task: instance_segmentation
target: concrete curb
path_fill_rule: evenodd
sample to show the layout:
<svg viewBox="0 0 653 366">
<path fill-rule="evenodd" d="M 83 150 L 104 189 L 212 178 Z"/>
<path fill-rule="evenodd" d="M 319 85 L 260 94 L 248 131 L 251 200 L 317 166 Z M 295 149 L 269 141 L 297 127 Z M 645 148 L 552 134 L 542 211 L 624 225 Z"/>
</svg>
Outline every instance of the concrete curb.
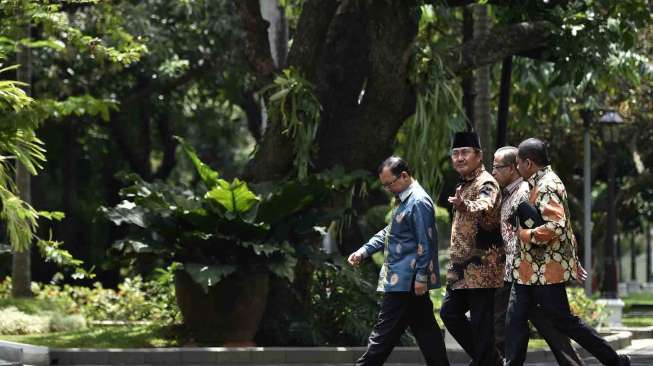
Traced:
<svg viewBox="0 0 653 366">
<path fill-rule="evenodd" d="M 627 331 L 633 333 L 633 339 L 653 339 L 653 326 L 649 326 L 647 327 L 621 327 L 611 328 L 612 331 L 619 331 L 617 332 Z"/>
<path fill-rule="evenodd" d="M 633 333 L 629 331 L 617 331 L 607 336 L 603 335 L 604 338 L 609 344 L 613 349 L 618 350 L 625 348 L 631 345 L 633 337 Z M 576 345 L 576 349 L 581 357 L 585 358 L 591 356 L 591 354 L 583 348 Z"/>
<path fill-rule="evenodd" d="M 60 349 L 35 346 L 11 342 L 0 341 L 0 359 L 4 355 L 22 355 L 21 359 L 11 361 L 38 366 L 61 365 L 201 365 L 213 364 L 217 365 L 295 364 L 354 363 L 365 350 L 364 347 L 256 347 L 232 348 L 217 347 L 197 348 L 100 349 L 79 348 Z M 387 363 L 424 363 L 422 356 L 417 347 L 396 347 L 390 357 Z M 606 336 L 606 340 L 614 349 L 621 349 L 630 345 L 633 334 L 627 330 Z M 555 360 L 549 349 L 530 351 L 527 356 L 527 362 L 547 362 Z M 469 357 L 460 349 L 447 349 L 447 356 L 452 363 L 464 363 L 469 361 Z M 581 355 L 585 351 L 581 349 Z"/>
</svg>

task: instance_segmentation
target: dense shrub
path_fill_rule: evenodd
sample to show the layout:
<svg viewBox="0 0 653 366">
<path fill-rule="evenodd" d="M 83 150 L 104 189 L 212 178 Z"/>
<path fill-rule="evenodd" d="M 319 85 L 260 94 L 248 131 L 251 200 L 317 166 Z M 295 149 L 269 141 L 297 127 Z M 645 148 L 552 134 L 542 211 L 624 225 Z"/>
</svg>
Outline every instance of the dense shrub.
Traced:
<svg viewBox="0 0 653 366">
<path fill-rule="evenodd" d="M 0 309 L 0 334 L 14 335 L 33 334 L 77 330 L 86 328 L 86 321 L 82 315 L 68 315 L 58 311 L 46 310 L 39 311 L 35 313 L 31 313 L 20 310 L 14 305 Z M 40 300 L 30 300 L 37 303 Z M 28 302 L 28 299 L 23 302 Z"/>
<path fill-rule="evenodd" d="M 28 315 L 42 314 L 53 311 L 66 315 L 75 315 L 76 317 L 58 319 L 54 326 L 58 329 L 68 328 L 67 324 L 81 324 L 83 319 L 90 321 L 150 321 L 162 324 L 169 324 L 178 320 L 179 314 L 175 300 L 173 280 L 171 271 L 160 271 L 159 275 L 155 281 L 145 281 L 139 276 L 125 279 L 115 290 L 104 288 L 98 281 L 91 287 L 65 285 L 63 286 L 48 284 L 32 283 L 32 289 L 35 295 L 35 300 L 15 300 L 10 298 L 11 288 L 11 278 L 0 283 L 0 307 L 16 306 L 20 311 Z"/>
<path fill-rule="evenodd" d="M 0 310 L 0 334 L 14 334 L 18 335 L 27 334 L 36 334 L 49 332 L 50 328 L 50 317 L 43 315 L 29 314 L 22 312 L 13 306 L 11 306 Z"/>
<path fill-rule="evenodd" d="M 596 327 L 602 324 L 609 314 L 603 305 L 598 304 L 592 299 L 586 296 L 582 288 L 574 288 L 568 287 L 567 292 L 570 308 L 573 314 L 578 316 L 591 326 Z"/>
</svg>

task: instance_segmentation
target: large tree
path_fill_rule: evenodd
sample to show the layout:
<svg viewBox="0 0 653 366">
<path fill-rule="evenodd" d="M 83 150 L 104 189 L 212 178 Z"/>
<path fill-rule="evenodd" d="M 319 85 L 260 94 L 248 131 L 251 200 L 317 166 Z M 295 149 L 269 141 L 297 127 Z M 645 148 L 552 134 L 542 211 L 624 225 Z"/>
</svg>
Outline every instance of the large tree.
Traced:
<svg viewBox="0 0 653 366">
<path fill-rule="evenodd" d="M 303 2 L 288 59 L 288 65 L 295 68 L 313 85 L 322 108 L 315 144 L 318 150 L 313 157 L 314 170 L 319 171 L 341 164 L 346 170 L 371 169 L 383 158 L 393 151 L 393 142 L 400 127 L 415 111 L 417 85 L 411 82 L 411 71 L 422 2 L 416 1 L 307 1 Z M 482 1 L 493 5 L 497 11 L 496 24 L 488 34 L 473 38 L 441 51 L 441 59 L 454 76 L 463 76 L 477 68 L 499 62 L 512 55 L 522 55 L 553 62 L 561 69 L 566 69 L 568 79 L 595 67 L 601 56 L 615 51 L 596 43 L 612 37 L 612 44 L 623 50 L 633 46 L 621 41 L 632 36 L 637 24 L 649 19 L 645 1 L 612 1 L 590 4 L 579 1 L 522 2 L 521 1 Z M 257 181 L 271 180 L 286 176 L 292 171 L 293 145 L 284 131 L 283 120 L 271 120 L 257 153 L 250 163 L 244 175 Z M 246 51 L 252 72 L 261 84 L 268 83 L 277 72 L 270 54 L 265 22 L 261 16 L 258 0 L 237 1 L 247 41 Z M 475 1 L 431 1 L 434 7 L 453 9 L 469 5 Z M 573 48 L 589 44 L 596 54 L 584 55 L 588 50 Z M 579 58 L 580 65 L 571 64 L 570 58 Z M 622 25 L 613 30 L 615 22 Z M 619 33 L 625 38 L 614 39 Z"/>
</svg>

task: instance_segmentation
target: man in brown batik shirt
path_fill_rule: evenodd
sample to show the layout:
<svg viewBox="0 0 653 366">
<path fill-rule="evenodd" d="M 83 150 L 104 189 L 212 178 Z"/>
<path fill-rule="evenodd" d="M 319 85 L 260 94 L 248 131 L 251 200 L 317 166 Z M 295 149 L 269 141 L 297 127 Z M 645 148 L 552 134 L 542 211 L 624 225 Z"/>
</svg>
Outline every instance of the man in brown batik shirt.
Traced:
<svg viewBox="0 0 653 366">
<path fill-rule="evenodd" d="M 501 364 L 494 345 L 494 290 L 503 286 L 503 280 L 505 257 L 499 230 L 501 196 L 498 184 L 482 165 L 482 153 L 478 137 L 474 132 L 455 133 L 452 149 L 452 164 L 462 179 L 456 190 L 455 196 L 448 198 L 454 209 L 452 224 L 450 255 L 451 261 L 446 275 L 447 289 L 440 313 L 445 326 L 472 359 L 471 365 L 491 366 Z M 468 310 L 472 316 L 469 321 L 465 314 Z"/>
</svg>

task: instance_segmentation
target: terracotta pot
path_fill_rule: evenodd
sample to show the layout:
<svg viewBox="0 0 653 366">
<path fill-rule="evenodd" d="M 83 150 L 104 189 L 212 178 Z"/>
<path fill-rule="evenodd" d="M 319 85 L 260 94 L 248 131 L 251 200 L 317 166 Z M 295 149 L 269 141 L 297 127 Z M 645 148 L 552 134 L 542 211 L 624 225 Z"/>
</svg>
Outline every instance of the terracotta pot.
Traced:
<svg viewBox="0 0 653 366">
<path fill-rule="evenodd" d="M 175 272 L 175 279 L 176 299 L 182 315 L 184 323 L 195 336 L 197 341 L 215 343 L 227 346 L 253 346 L 253 338 L 256 333 L 266 305 L 269 287 L 269 273 L 254 273 L 246 275 L 235 274 L 225 278 L 216 285 L 209 288 L 208 294 L 193 280 L 187 272 L 182 270 Z"/>
</svg>

